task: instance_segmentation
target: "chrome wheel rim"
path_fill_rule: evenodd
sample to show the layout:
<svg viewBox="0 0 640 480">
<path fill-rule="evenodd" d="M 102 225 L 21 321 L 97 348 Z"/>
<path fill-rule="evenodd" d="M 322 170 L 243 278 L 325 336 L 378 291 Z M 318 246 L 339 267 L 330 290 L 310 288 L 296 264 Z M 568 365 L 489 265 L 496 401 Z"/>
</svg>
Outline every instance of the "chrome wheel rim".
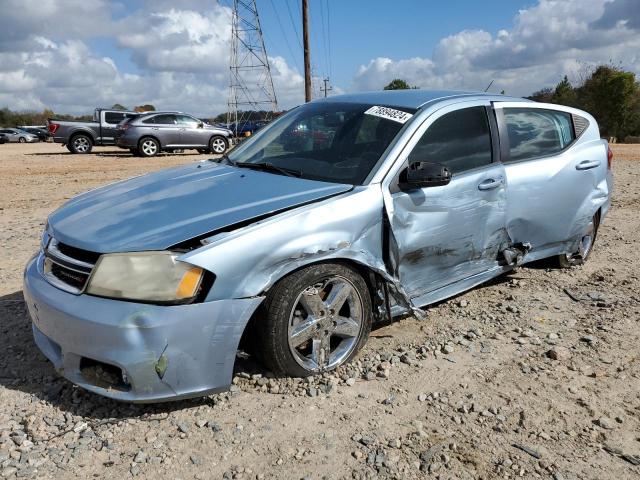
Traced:
<svg viewBox="0 0 640 480">
<path fill-rule="evenodd" d="M 79 137 L 75 139 L 74 140 L 73 144 L 75 150 L 80 153 L 86 153 L 88 150 L 89 146 L 89 142 L 87 138 L 83 137 Z"/>
<path fill-rule="evenodd" d="M 297 297 L 289 317 L 288 332 L 288 342 L 291 353 L 298 364 L 310 372 L 318 372 L 332 369 L 343 363 L 355 349 L 363 326 L 363 304 L 359 293 L 351 282 L 341 276 L 334 276 L 305 288 Z"/>
<path fill-rule="evenodd" d="M 27 140 L 23 137 L 20 137 L 19 140 L 20 143 L 25 143 L 26 141 Z"/>
<path fill-rule="evenodd" d="M 145 155 L 147 155 L 151 156 L 156 154 L 158 149 L 156 143 L 152 140 L 145 140 L 142 144 L 142 151 L 143 151 Z"/>
<path fill-rule="evenodd" d="M 225 141 L 219 138 L 217 138 L 211 141 L 211 149 L 216 153 L 222 153 L 225 151 L 226 147 Z"/>
<path fill-rule="evenodd" d="M 595 234 L 595 228 L 594 223 L 595 222 L 591 221 L 588 226 L 585 234 L 580 241 L 578 248 L 578 251 L 570 254 L 568 252 L 566 255 L 567 260 L 571 261 L 573 260 L 586 259 L 590 252 L 593 245 Z"/>
</svg>

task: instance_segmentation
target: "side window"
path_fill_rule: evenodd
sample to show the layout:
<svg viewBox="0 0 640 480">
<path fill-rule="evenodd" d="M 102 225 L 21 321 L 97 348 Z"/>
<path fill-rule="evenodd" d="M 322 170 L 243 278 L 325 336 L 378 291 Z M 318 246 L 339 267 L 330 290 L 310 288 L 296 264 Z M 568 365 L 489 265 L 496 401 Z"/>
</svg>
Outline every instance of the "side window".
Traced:
<svg viewBox="0 0 640 480">
<path fill-rule="evenodd" d="M 105 112 L 105 122 L 111 124 L 117 124 L 121 122 L 125 118 L 125 114 L 124 113 L 112 112 Z"/>
<path fill-rule="evenodd" d="M 143 120 L 143 123 L 150 124 L 156 124 L 171 125 L 176 124 L 176 119 L 174 115 L 168 115 L 156 115 L 145 120 Z"/>
<path fill-rule="evenodd" d="M 507 128 L 510 152 L 510 160 L 514 161 L 537 158 L 558 153 L 568 146 L 575 138 L 571 117 L 569 113 L 551 110 L 522 108 L 504 108 L 504 117 Z"/>
<path fill-rule="evenodd" d="M 490 131 L 486 110 L 483 106 L 478 106 L 454 111 L 444 115 L 438 119 L 429 127 L 411 153 L 408 159 L 410 163 L 418 161 L 436 163 L 447 166 L 453 174 L 465 171 L 492 163 L 492 147 Z"/>
<path fill-rule="evenodd" d="M 194 128 L 200 123 L 202 123 L 200 121 L 190 116 L 186 115 L 176 115 L 177 120 L 179 124 L 183 125 L 187 125 Z"/>
</svg>

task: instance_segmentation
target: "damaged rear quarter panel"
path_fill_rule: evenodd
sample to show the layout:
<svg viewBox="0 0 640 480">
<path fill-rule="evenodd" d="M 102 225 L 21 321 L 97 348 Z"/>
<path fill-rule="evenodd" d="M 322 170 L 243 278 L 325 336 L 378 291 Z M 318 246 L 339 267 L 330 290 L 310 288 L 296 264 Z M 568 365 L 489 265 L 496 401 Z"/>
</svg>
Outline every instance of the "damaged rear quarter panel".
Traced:
<svg viewBox="0 0 640 480">
<path fill-rule="evenodd" d="M 351 260 L 386 275 L 382 251 L 382 223 L 383 201 L 380 186 L 375 184 L 356 188 L 348 193 L 286 212 L 229 233 L 219 234 L 208 239 L 208 245 L 183 255 L 180 259 L 211 271 L 217 276 L 207 300 L 258 296 L 287 274 L 306 265 L 329 260 Z"/>
</svg>

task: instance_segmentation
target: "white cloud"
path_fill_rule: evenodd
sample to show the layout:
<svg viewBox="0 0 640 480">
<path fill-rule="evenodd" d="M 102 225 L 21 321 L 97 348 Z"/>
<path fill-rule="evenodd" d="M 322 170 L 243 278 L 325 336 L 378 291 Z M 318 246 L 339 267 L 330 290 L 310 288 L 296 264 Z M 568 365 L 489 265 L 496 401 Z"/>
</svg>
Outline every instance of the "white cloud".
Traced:
<svg viewBox="0 0 640 480">
<path fill-rule="evenodd" d="M 424 57 L 395 60 L 377 57 L 359 68 L 353 82 L 353 90 L 379 89 L 394 78 L 403 78 L 411 84 L 424 88 L 442 88 L 482 90 L 494 79 L 493 91 L 506 90 L 508 94 L 527 95 L 542 87 L 556 84 L 566 74 L 576 77 L 586 65 L 613 62 L 640 73 L 640 36 L 634 28 L 640 27 L 640 12 L 636 0 L 540 0 L 536 6 L 518 11 L 512 28 L 499 30 L 495 36 L 484 30 L 466 30 L 442 39 L 437 45 L 431 58 Z M 606 22 L 597 22 L 606 17 Z"/>
<path fill-rule="evenodd" d="M 0 105 L 16 109 L 41 109 L 46 106 L 65 113 L 88 113 L 96 106 L 109 106 L 117 102 L 130 107 L 144 103 L 151 103 L 162 109 L 179 109 L 199 115 L 216 114 L 226 110 L 229 68 L 230 9 L 213 0 L 145 0 L 139 9 L 130 11 L 117 1 L 97 0 L 40 0 L 36 2 L 4 0 L 0 20 Z M 334 84 L 333 95 L 348 90 L 377 90 L 395 78 L 403 78 L 413 85 L 425 88 L 483 89 L 494 79 L 493 91 L 504 89 L 510 94 L 525 95 L 539 88 L 555 84 L 565 73 L 576 75 L 585 65 L 612 61 L 640 73 L 640 11 L 637 0 L 539 0 L 537 4 L 518 13 L 511 25 L 494 33 L 481 30 L 466 30 L 441 39 L 433 51 L 414 58 L 373 58 L 355 70 L 352 84 L 346 89 Z M 303 101 L 303 76 L 271 51 L 270 64 L 279 105 L 287 109 Z M 137 68 L 136 73 L 124 73 L 118 60 L 92 49 L 93 39 L 111 39 Z"/>
<path fill-rule="evenodd" d="M 95 106 L 109 106 L 117 102 L 130 107 L 149 102 L 161 109 L 179 109 L 199 115 L 213 115 L 226 110 L 229 73 L 230 8 L 219 5 L 216 1 L 186 0 L 179 2 L 164 0 L 149 0 L 139 9 L 127 14 L 120 3 L 103 0 L 41 0 L 37 2 L 21 2 L 17 0 L 5 0 L 0 25 L 0 105 L 16 109 L 40 109 L 46 106 L 65 113 L 89 113 Z M 274 80 L 281 101 L 288 108 L 300 102 L 302 95 L 302 77 L 279 56 L 271 59 Z M 122 72 L 113 58 L 97 54 L 90 48 L 89 39 L 103 36 L 113 38 L 122 51 L 127 52 L 140 71 L 136 74 Z M 113 18 L 112 11 L 126 14 Z"/>
</svg>

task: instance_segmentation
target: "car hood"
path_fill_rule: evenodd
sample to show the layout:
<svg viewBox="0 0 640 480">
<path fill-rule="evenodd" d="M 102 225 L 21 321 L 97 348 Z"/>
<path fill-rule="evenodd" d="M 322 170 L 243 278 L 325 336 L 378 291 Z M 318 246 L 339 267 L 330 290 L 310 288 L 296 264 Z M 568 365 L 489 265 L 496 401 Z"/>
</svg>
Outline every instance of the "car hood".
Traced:
<svg viewBox="0 0 640 480">
<path fill-rule="evenodd" d="M 206 162 L 202 162 L 137 177 L 93 190 L 72 199 L 48 217 L 50 233 L 59 241 L 78 248 L 100 253 L 165 249 L 179 243 L 234 224 L 348 191 L 352 189 L 351 185 L 321 182 Z"/>
</svg>

